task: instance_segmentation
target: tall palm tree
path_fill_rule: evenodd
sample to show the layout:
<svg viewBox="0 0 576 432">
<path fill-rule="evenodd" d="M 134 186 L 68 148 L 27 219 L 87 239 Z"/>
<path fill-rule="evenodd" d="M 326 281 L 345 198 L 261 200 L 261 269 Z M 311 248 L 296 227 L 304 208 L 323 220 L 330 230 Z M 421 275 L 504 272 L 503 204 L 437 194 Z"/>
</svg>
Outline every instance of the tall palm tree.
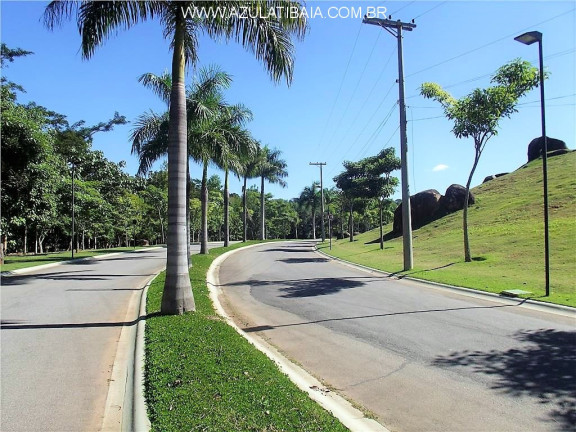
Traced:
<svg viewBox="0 0 576 432">
<path fill-rule="evenodd" d="M 260 142 L 254 140 L 253 144 L 255 148 L 253 155 L 246 157 L 242 157 L 240 161 L 240 173 L 243 178 L 243 186 L 242 190 L 243 194 L 243 242 L 247 242 L 247 232 L 248 228 L 247 223 L 248 214 L 247 209 L 247 180 L 259 177 L 260 175 L 259 168 L 263 154 Z"/>
<path fill-rule="evenodd" d="M 306 29 L 306 17 L 302 14 L 295 16 L 284 14 L 263 18 L 257 11 L 270 9 L 277 6 L 300 5 L 296 2 L 267 0 L 253 1 L 230 1 L 226 3 L 228 10 L 245 6 L 251 10 L 247 18 L 242 19 L 237 15 L 227 13 L 217 17 L 189 17 L 183 11 L 188 7 L 203 6 L 208 2 L 182 1 L 57 1 L 49 2 L 45 10 L 44 19 L 47 26 L 52 29 L 65 19 L 69 19 L 75 14 L 82 40 L 82 53 L 84 58 L 90 58 L 98 45 L 120 28 L 128 28 L 142 21 L 159 18 L 164 28 L 164 33 L 171 41 L 173 56 L 168 139 L 169 143 L 168 160 L 169 187 L 168 208 L 167 269 L 161 311 L 166 314 L 178 314 L 195 310 L 188 269 L 186 225 L 186 187 L 187 135 L 186 112 L 185 75 L 186 64 L 194 64 L 197 60 L 198 36 L 202 31 L 215 38 L 234 39 L 253 52 L 258 59 L 263 61 L 272 78 L 277 82 L 283 77 L 290 83 L 293 71 L 293 47 L 290 36 L 304 37 Z"/>
<path fill-rule="evenodd" d="M 223 170 L 225 174 L 224 187 L 224 247 L 228 247 L 230 239 L 229 206 L 229 189 L 228 184 L 229 174 L 230 170 L 240 178 L 243 167 L 243 161 L 248 160 L 256 155 L 257 147 L 256 143 L 249 132 L 242 128 L 245 123 L 253 118 L 250 110 L 241 105 L 234 105 L 224 111 L 216 123 L 216 132 L 222 138 L 216 148 L 216 153 L 213 160 L 217 166 Z"/>
<path fill-rule="evenodd" d="M 265 221 L 265 194 L 264 190 L 265 180 L 272 184 L 277 184 L 284 188 L 288 185 L 283 179 L 287 177 L 288 175 L 286 162 L 280 158 L 282 152 L 277 149 L 271 149 L 266 146 L 262 150 L 262 155 L 259 161 L 260 163 L 258 169 L 261 179 L 260 214 L 260 219 L 261 223 L 260 230 L 260 240 L 266 240 Z"/>
<path fill-rule="evenodd" d="M 306 186 L 301 193 L 299 199 L 303 206 L 309 208 L 311 212 L 312 222 L 311 220 L 312 233 L 312 237 L 315 241 L 316 237 L 316 209 L 318 202 L 318 194 L 315 189 L 320 188 L 319 182 L 314 182 L 311 187 Z"/>
</svg>

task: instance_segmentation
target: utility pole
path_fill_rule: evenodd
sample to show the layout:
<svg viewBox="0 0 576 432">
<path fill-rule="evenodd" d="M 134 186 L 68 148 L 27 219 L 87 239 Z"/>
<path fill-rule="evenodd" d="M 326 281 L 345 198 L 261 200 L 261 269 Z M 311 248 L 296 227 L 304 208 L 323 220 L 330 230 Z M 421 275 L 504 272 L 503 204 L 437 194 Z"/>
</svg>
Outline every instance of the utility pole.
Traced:
<svg viewBox="0 0 576 432">
<path fill-rule="evenodd" d="M 404 90 L 403 54 L 402 47 L 402 30 L 411 31 L 416 27 L 412 19 L 412 23 L 404 23 L 399 20 L 395 21 L 391 20 L 391 15 L 389 19 L 371 18 L 365 16 L 362 23 L 380 26 L 397 39 L 398 45 L 398 70 L 400 125 L 401 180 L 402 186 L 402 209 L 403 243 L 404 267 L 405 271 L 413 268 L 413 257 L 412 238 L 411 215 L 410 196 L 408 180 L 409 179 L 408 168 L 406 123 L 406 112 Z"/>
<path fill-rule="evenodd" d="M 324 201 L 323 184 L 322 167 L 327 164 L 326 163 L 325 161 L 324 163 L 318 162 L 314 163 L 310 162 L 309 165 L 313 165 L 321 167 L 320 168 L 320 176 L 321 198 L 321 228 L 322 242 L 326 241 L 325 240 L 325 236 L 324 215 Z"/>
</svg>

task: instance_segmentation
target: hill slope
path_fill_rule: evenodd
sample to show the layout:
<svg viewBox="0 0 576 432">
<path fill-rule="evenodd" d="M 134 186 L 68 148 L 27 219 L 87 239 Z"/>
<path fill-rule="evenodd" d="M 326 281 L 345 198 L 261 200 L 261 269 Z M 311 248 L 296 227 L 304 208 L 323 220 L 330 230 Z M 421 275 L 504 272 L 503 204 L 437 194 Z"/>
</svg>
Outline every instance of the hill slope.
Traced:
<svg viewBox="0 0 576 432">
<path fill-rule="evenodd" d="M 384 250 L 379 250 L 379 244 L 365 244 L 378 237 L 378 229 L 357 236 L 355 242 L 351 243 L 346 239 L 333 242 L 333 250 L 329 251 L 326 244 L 319 246 L 324 251 L 341 258 L 391 272 L 419 278 L 498 293 L 506 289 L 522 289 L 534 293 L 534 298 L 542 297 L 544 293 L 544 252 L 542 178 L 542 160 L 536 160 L 514 172 L 474 188 L 476 202 L 469 210 L 469 231 L 473 263 L 464 263 L 463 256 L 462 211 L 455 213 L 433 222 L 413 232 L 414 269 L 408 272 L 402 272 L 402 237 L 384 243 Z M 548 159 L 551 287 L 552 295 L 542 300 L 576 307 L 576 151 L 565 155 L 552 157 Z M 384 232 L 392 230 L 389 224 Z"/>
</svg>

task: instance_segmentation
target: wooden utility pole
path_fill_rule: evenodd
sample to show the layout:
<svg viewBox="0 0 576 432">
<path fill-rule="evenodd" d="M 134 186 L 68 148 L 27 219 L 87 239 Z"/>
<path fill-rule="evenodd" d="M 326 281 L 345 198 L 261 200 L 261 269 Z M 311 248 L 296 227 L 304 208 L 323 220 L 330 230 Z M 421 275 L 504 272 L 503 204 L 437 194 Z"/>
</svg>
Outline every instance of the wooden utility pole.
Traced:
<svg viewBox="0 0 576 432">
<path fill-rule="evenodd" d="M 403 54 L 402 47 L 402 30 L 411 31 L 417 26 L 413 23 L 404 23 L 399 20 L 395 21 L 390 19 L 370 18 L 365 16 L 362 23 L 380 26 L 396 38 L 398 43 L 398 70 L 400 125 L 400 133 L 401 173 L 402 195 L 402 214 L 403 238 L 404 270 L 409 270 L 413 268 L 413 255 L 412 238 L 411 215 L 409 184 L 407 148 L 406 119 L 406 112 L 404 90 Z"/>
</svg>

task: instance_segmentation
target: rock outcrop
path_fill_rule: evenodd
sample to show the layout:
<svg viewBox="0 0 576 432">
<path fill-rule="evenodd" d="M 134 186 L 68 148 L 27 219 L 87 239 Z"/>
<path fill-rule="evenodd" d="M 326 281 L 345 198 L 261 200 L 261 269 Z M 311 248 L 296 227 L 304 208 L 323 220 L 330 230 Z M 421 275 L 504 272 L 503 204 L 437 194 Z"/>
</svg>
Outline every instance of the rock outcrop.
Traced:
<svg viewBox="0 0 576 432">
<path fill-rule="evenodd" d="M 534 139 L 529 143 L 527 155 L 528 155 L 528 162 L 537 159 L 541 156 L 542 152 L 543 144 L 543 137 L 539 137 Z M 559 150 L 569 150 L 565 142 L 561 140 L 549 137 L 547 137 L 547 149 L 548 153 Z"/>
<path fill-rule="evenodd" d="M 466 189 L 464 186 L 453 184 L 446 191 L 444 197 L 436 190 L 432 189 L 420 192 L 410 197 L 412 228 L 416 229 L 447 214 L 463 209 L 466 193 Z M 394 214 L 393 229 L 393 234 L 401 234 L 403 226 L 402 223 L 402 203 L 396 209 Z M 469 194 L 469 205 L 475 203 L 475 199 L 472 193 Z"/>
</svg>

